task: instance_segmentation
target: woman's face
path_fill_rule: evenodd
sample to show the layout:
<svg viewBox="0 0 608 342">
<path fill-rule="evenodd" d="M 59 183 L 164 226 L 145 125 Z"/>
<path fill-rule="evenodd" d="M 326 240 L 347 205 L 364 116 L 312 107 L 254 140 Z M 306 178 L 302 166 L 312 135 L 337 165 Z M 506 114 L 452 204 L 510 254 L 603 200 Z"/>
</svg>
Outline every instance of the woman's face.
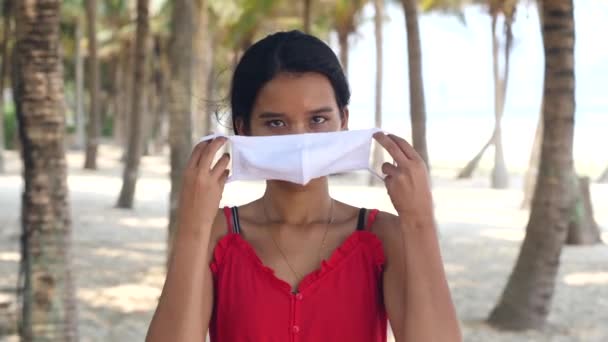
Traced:
<svg viewBox="0 0 608 342">
<path fill-rule="evenodd" d="M 348 112 L 346 108 L 340 113 L 331 83 L 323 74 L 310 72 L 297 74 L 291 73 L 281 73 L 267 83 L 259 92 L 253 107 L 250 122 L 250 131 L 245 130 L 243 121 L 237 122 L 239 132 L 245 132 L 249 135 L 259 136 L 323 132 L 346 130 L 348 126 Z"/>
</svg>

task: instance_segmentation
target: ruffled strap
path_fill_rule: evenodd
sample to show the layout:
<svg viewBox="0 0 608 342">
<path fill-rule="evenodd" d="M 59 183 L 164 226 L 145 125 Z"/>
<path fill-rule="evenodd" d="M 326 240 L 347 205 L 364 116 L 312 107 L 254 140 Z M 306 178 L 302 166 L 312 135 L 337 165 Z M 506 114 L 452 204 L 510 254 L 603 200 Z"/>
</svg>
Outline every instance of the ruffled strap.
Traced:
<svg viewBox="0 0 608 342">
<path fill-rule="evenodd" d="M 374 234 L 370 232 L 370 237 L 366 238 L 369 248 L 370 253 L 374 263 L 379 270 L 383 270 L 382 269 L 385 263 L 385 257 L 383 245 L 381 240 Z"/>
<path fill-rule="evenodd" d="M 221 267 L 225 259 L 227 253 L 230 248 L 233 244 L 235 239 L 238 235 L 229 233 L 221 238 L 217 243 L 215 247 L 214 246 L 213 256 L 212 260 L 209 266 L 211 270 L 214 274 L 217 274 Z"/>
<path fill-rule="evenodd" d="M 227 233 L 229 234 L 233 232 L 234 223 L 233 220 L 232 212 L 230 207 L 226 206 L 223 209 L 223 213 L 224 213 L 227 225 Z"/>
<path fill-rule="evenodd" d="M 368 219 L 365 228 L 365 230 L 369 231 L 369 230 L 375 221 L 379 211 L 378 209 L 374 209 L 370 211 L 368 215 Z"/>
<path fill-rule="evenodd" d="M 369 212 L 367 221 L 365 229 L 369 237 L 365 238 L 367 243 L 375 265 L 381 270 L 385 262 L 385 257 L 384 250 L 382 242 L 375 234 L 371 232 L 371 227 L 374 223 L 380 210 L 374 209 Z"/>
<path fill-rule="evenodd" d="M 210 264 L 211 271 L 214 273 L 217 273 L 222 264 L 228 249 L 234 240 L 234 236 L 238 235 L 233 233 L 233 228 L 234 224 L 233 220 L 232 211 L 230 207 L 226 206 L 222 209 L 225 216 L 227 229 L 227 234 L 219 240 L 214 248 L 213 255 L 213 259 Z"/>
</svg>

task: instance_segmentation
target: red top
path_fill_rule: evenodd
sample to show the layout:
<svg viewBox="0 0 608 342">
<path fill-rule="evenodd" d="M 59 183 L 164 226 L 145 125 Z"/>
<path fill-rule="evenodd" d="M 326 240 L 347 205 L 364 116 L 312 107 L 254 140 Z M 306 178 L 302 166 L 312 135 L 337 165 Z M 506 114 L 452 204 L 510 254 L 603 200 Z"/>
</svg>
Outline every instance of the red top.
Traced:
<svg viewBox="0 0 608 342">
<path fill-rule="evenodd" d="M 362 224 L 333 253 L 329 259 L 322 261 L 321 267 L 309 274 L 300 282 L 297 293 L 292 293 L 290 284 L 276 277 L 273 270 L 263 264 L 251 246 L 239 233 L 238 215 L 235 209 L 225 207 L 224 211 L 227 219 L 229 233 L 220 240 L 215 247 L 213 260 L 210 266 L 214 280 L 214 307 L 209 329 L 211 342 L 243 342 L 248 341 L 280 342 L 313 341 L 386 342 L 387 320 L 382 291 L 382 274 L 384 255 L 381 242 L 369 229 L 377 214 L 377 210 L 370 211 L 366 225 Z M 359 218 L 361 223 L 364 216 L 363 210 Z"/>
</svg>

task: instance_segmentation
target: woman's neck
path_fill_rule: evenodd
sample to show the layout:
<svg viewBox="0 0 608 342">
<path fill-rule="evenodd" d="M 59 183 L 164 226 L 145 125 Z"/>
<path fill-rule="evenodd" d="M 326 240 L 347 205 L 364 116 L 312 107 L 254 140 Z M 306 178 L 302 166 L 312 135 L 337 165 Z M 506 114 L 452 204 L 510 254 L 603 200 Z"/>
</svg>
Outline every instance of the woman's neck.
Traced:
<svg viewBox="0 0 608 342">
<path fill-rule="evenodd" d="M 329 193 L 327 176 L 311 180 L 306 186 L 280 181 L 267 181 L 266 191 L 261 199 L 261 204 L 269 221 L 274 222 L 298 226 L 314 223 L 326 223 L 330 218 L 332 208 L 332 200 Z"/>
</svg>

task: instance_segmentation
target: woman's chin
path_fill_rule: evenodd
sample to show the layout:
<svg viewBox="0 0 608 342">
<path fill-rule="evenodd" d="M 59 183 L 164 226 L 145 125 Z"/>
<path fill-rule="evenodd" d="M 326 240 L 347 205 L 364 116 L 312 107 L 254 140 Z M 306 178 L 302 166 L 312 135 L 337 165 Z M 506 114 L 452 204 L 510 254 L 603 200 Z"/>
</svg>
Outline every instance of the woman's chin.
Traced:
<svg viewBox="0 0 608 342">
<path fill-rule="evenodd" d="M 327 182 L 327 175 L 322 177 L 315 178 L 304 184 L 297 183 L 281 180 L 269 180 L 268 183 L 272 183 L 275 185 L 288 189 L 292 191 L 305 191 L 311 188 L 318 186 Z"/>
</svg>

